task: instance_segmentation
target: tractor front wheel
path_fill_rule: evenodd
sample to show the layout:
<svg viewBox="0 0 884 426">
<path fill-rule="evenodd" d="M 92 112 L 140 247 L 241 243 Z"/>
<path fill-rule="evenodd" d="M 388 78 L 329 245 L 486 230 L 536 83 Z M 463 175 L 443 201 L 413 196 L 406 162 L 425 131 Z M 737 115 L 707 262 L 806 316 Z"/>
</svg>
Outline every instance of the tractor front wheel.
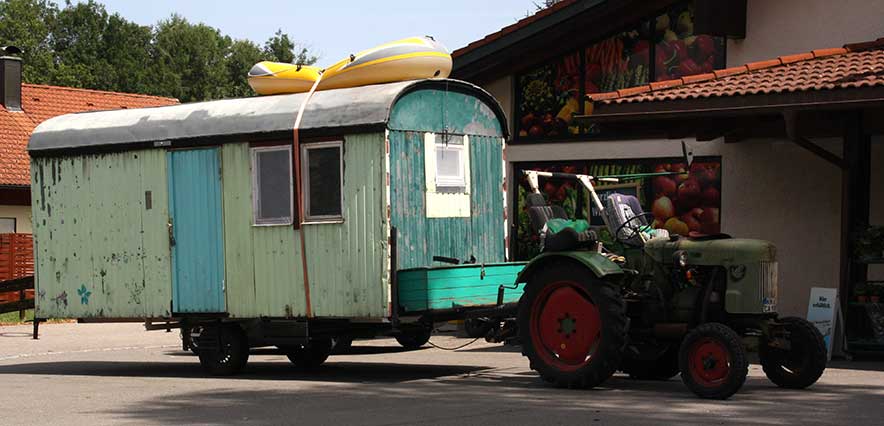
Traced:
<svg viewBox="0 0 884 426">
<path fill-rule="evenodd" d="M 745 382 L 748 372 L 748 363 L 743 345 L 739 335 L 727 326 L 719 323 L 707 323 L 699 326 L 690 332 L 682 342 L 679 353 L 679 363 L 682 379 L 686 386 L 699 397 L 709 399 L 727 399 L 738 391 Z"/>
<path fill-rule="evenodd" d="M 772 382 L 783 388 L 796 389 L 803 389 L 815 383 L 821 376 L 826 368 L 827 358 L 827 349 L 822 335 L 815 325 L 804 319 L 793 317 L 788 317 L 780 320 L 788 334 L 789 349 L 772 347 L 768 344 L 763 344 L 759 351 L 760 362 L 765 373 Z"/>
<path fill-rule="evenodd" d="M 591 388 L 599 385 L 612 376 L 620 364 L 626 333 L 626 320 L 623 301 L 617 288 L 612 284 L 596 278 L 588 269 L 572 263 L 562 262 L 544 268 L 531 277 L 518 306 L 518 326 L 523 354 L 529 359 L 531 368 L 537 371 L 544 380 L 560 387 L 579 388 Z"/>
</svg>

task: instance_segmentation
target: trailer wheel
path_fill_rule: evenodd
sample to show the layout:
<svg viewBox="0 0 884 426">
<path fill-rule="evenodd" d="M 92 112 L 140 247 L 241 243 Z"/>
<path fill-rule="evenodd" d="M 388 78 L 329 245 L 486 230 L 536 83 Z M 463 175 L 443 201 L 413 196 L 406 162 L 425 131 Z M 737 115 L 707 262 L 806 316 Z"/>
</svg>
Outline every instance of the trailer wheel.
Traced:
<svg viewBox="0 0 884 426">
<path fill-rule="evenodd" d="M 491 319 L 487 318 L 469 318 L 464 320 L 464 330 L 467 336 L 471 338 L 483 338 L 487 336 L 492 329 L 494 325 Z"/>
<path fill-rule="evenodd" d="M 310 341 L 307 345 L 299 346 L 287 346 L 279 348 L 285 351 L 288 358 L 298 369 L 312 369 L 318 367 L 326 361 L 331 353 L 332 349 L 332 339 L 317 339 Z"/>
<path fill-rule="evenodd" d="M 543 379 L 557 386 L 573 388 L 591 388 L 599 385 L 612 376 L 620 364 L 625 340 L 627 322 L 624 311 L 624 305 L 618 289 L 612 284 L 595 278 L 592 273 L 583 267 L 572 263 L 557 263 L 544 268 L 532 276 L 519 303 L 518 314 L 518 326 L 523 355 L 529 359 L 531 368 L 537 371 Z"/>
<path fill-rule="evenodd" d="M 395 336 L 395 338 L 400 345 L 407 349 L 412 350 L 420 348 L 428 342 L 432 333 L 432 327 L 424 327 L 422 328 L 408 330 L 400 334 Z"/>
<path fill-rule="evenodd" d="M 682 342 L 679 353 L 679 362 L 682 380 L 689 389 L 699 397 L 709 399 L 727 399 L 738 391 L 745 382 L 748 371 L 748 363 L 743 345 L 739 335 L 727 326 L 719 323 L 707 323 L 699 326 L 690 332 Z"/>
<path fill-rule="evenodd" d="M 332 339 L 332 345 L 331 354 L 346 354 L 350 352 L 352 348 L 353 338 L 351 337 L 342 336 L 340 337 L 336 337 Z"/>
<path fill-rule="evenodd" d="M 759 351 L 760 361 L 764 372 L 771 381 L 781 387 L 792 389 L 803 389 L 815 383 L 821 376 L 826 368 L 827 358 L 827 350 L 823 336 L 814 324 L 801 318 L 789 317 L 779 320 L 785 324 L 786 331 L 790 334 L 789 342 L 791 346 L 789 350 L 774 348 L 763 343 Z"/>
<path fill-rule="evenodd" d="M 247 337 L 244 331 L 236 325 L 209 328 L 204 326 L 199 340 L 204 342 L 211 338 L 213 344 L 211 348 L 201 344 L 197 353 L 202 367 L 209 373 L 216 376 L 227 376 L 236 374 L 242 370 L 247 363 L 249 355 L 249 349 Z"/>
</svg>

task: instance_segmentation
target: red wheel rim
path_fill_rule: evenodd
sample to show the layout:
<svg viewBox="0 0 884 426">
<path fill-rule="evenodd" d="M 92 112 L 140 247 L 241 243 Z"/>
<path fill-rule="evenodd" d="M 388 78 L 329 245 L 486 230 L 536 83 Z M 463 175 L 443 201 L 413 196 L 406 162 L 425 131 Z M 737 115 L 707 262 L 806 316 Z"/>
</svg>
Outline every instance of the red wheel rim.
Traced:
<svg viewBox="0 0 884 426">
<path fill-rule="evenodd" d="M 594 304 L 589 295 L 578 283 L 563 281 L 545 286 L 534 300 L 531 311 L 531 337 L 533 345 L 540 357 L 548 364 L 565 371 L 575 370 L 588 364 L 601 339 L 601 321 L 598 307 Z"/>
<path fill-rule="evenodd" d="M 717 387 L 724 383 L 727 379 L 730 372 L 731 360 L 730 353 L 727 347 L 720 341 L 712 338 L 706 337 L 692 344 L 688 355 L 689 371 L 695 382 L 705 387 Z"/>
</svg>

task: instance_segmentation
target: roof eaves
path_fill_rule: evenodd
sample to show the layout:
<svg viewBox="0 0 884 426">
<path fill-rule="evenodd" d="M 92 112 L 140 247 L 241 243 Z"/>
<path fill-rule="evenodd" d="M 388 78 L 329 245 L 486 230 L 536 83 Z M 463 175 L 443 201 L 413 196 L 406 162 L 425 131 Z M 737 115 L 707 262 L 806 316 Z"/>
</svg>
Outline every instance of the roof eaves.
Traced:
<svg viewBox="0 0 884 426">
<path fill-rule="evenodd" d="M 455 70 L 466 68 L 476 61 L 538 34 L 567 20 L 572 18 L 585 11 L 605 2 L 605 0 L 565 0 L 502 29 L 453 52 L 452 55 L 455 60 Z"/>
</svg>

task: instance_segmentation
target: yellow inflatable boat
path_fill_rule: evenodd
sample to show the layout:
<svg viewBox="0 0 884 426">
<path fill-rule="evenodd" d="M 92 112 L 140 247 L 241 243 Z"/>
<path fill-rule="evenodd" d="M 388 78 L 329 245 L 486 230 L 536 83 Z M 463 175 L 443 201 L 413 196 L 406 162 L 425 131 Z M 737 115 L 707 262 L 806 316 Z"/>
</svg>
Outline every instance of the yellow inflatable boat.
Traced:
<svg viewBox="0 0 884 426">
<path fill-rule="evenodd" d="M 321 72 L 322 78 L 317 90 L 323 90 L 437 77 L 444 78 L 449 76 L 452 66 L 452 58 L 445 48 L 430 37 L 413 37 L 378 46 L 351 56 L 323 70 L 314 67 L 272 62 L 260 62 L 250 70 L 248 78 L 249 84 L 258 94 L 267 95 L 286 93 L 297 93 L 309 91 Z"/>
</svg>

